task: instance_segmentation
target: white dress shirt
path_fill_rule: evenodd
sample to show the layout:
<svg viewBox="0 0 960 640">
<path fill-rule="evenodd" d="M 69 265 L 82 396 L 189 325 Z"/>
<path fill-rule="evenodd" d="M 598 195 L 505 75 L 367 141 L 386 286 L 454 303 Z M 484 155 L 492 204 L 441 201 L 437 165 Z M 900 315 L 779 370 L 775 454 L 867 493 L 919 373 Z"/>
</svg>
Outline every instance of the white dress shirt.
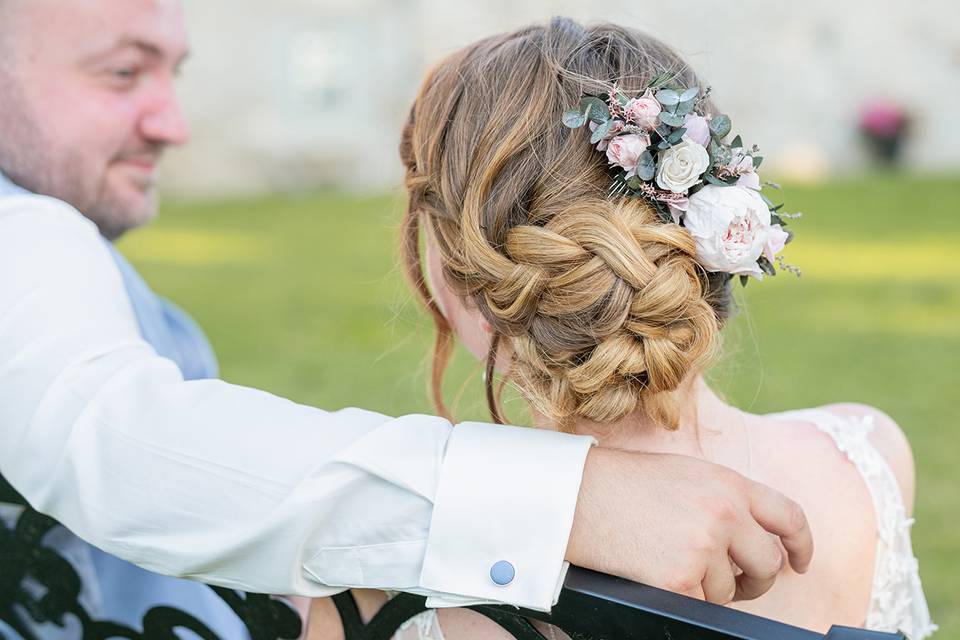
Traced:
<svg viewBox="0 0 960 640">
<path fill-rule="evenodd" d="M 255 592 L 323 597 L 350 587 L 393 589 L 428 595 L 430 607 L 497 601 L 546 611 L 555 603 L 567 566 L 563 560 L 586 455 L 593 439 L 539 430 L 466 423 L 453 427 L 442 418 L 420 415 L 393 418 L 358 409 L 329 412 L 297 404 L 265 392 L 213 380 L 184 381 L 179 369 L 144 342 L 115 264 L 93 224 L 64 202 L 36 195 L 0 196 L 0 457 L 0 471 L 39 511 L 49 514 L 86 541 L 154 572 Z M 506 585 L 495 584 L 490 567 L 509 562 L 516 576 Z"/>
</svg>

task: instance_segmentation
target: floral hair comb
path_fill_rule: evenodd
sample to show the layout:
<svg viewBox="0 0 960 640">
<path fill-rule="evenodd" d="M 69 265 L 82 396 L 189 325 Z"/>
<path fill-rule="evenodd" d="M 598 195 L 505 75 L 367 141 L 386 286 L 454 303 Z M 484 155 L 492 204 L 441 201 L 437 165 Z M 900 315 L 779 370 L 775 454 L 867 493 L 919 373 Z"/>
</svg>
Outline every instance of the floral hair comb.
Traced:
<svg viewBox="0 0 960 640">
<path fill-rule="evenodd" d="M 801 215 L 781 213 L 782 204 L 775 205 L 763 192 L 757 171 L 763 159 L 756 146 L 746 150 L 739 134 L 730 143 L 724 142 L 731 130 L 731 121 L 725 114 L 710 116 L 702 108 L 711 90 L 701 92 L 699 87 L 686 88 L 666 85 L 667 78 L 655 79 L 640 97 L 627 97 L 615 85 L 608 94 L 582 96 L 578 107 L 563 113 L 562 124 L 574 130 L 589 123 L 591 144 L 606 155 L 612 174 L 611 197 L 640 197 L 653 204 L 662 222 L 683 225 L 696 241 L 698 262 L 707 270 L 738 275 L 745 286 L 750 276 L 776 275 L 776 265 L 799 276 L 801 271 L 786 263 L 779 253 L 793 237 L 785 228 L 787 220 Z M 765 185 L 779 189 L 778 185 L 769 182 Z"/>
</svg>

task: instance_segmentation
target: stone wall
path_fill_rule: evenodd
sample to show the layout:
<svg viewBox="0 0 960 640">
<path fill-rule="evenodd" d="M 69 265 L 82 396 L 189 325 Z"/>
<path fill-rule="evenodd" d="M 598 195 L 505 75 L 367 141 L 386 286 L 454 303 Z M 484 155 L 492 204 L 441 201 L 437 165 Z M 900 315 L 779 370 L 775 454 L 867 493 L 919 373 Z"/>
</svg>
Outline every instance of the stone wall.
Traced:
<svg viewBox="0 0 960 640">
<path fill-rule="evenodd" d="M 186 0 L 194 52 L 181 86 L 194 134 L 191 145 L 172 154 L 165 168 L 167 188 L 186 195 L 219 195 L 308 188 L 330 184 L 355 188 L 394 186 L 401 175 L 396 150 L 399 128 L 426 69 L 445 54 L 474 39 L 560 14 L 587 21 L 612 20 L 648 31 L 677 47 L 712 85 L 716 101 L 732 116 L 737 130 L 764 150 L 769 173 L 812 179 L 860 170 L 868 161 L 857 132 L 858 113 L 865 101 L 875 98 L 895 99 L 907 108 L 915 123 L 906 153 L 907 165 L 920 171 L 948 171 L 960 168 L 960 119 L 954 114 L 960 97 L 960 9 L 954 0 L 928 0 L 912 3 L 875 0 L 776 2 L 765 0 L 658 2 L 647 0 L 603 4 L 581 0 L 272 0 Z"/>
</svg>

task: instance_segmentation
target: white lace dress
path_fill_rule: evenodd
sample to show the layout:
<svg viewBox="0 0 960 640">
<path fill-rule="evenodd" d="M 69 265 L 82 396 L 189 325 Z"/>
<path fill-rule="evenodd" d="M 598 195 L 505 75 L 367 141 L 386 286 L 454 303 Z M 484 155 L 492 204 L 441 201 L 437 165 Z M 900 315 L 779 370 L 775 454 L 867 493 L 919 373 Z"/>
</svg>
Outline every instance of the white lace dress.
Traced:
<svg viewBox="0 0 960 640">
<path fill-rule="evenodd" d="M 853 463 L 864 479 L 875 504 L 878 533 L 878 543 L 870 602 L 864 628 L 880 631 L 902 631 L 911 640 L 921 640 L 931 635 L 938 627 L 932 623 L 919 577 L 918 562 L 913 554 L 910 531 L 914 519 L 906 517 L 905 506 L 896 477 L 886 461 L 868 438 L 873 426 L 873 416 L 857 418 L 839 416 L 825 410 L 809 409 L 775 414 L 770 417 L 811 422 L 834 440 L 838 448 Z M 400 628 L 393 640 L 444 640 L 435 611 L 429 610 L 414 617 Z M 558 640 L 568 637 L 560 631 L 538 626 L 549 640 Z"/>
</svg>

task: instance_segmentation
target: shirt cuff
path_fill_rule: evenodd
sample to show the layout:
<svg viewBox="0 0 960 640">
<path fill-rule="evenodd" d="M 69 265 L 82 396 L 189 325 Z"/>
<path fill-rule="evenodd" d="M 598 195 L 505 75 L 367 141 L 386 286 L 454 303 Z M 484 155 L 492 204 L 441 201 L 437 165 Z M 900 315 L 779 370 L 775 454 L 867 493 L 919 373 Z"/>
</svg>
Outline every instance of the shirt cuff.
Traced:
<svg viewBox="0 0 960 640">
<path fill-rule="evenodd" d="M 510 427 L 478 423 L 463 423 L 454 428 L 442 463 L 420 582 L 421 588 L 434 592 L 427 603 L 431 608 L 485 603 L 508 604 L 546 612 L 557 602 L 568 565 L 564 560 L 587 453 L 596 441 L 590 436 L 578 436 L 539 429 Z"/>
</svg>

